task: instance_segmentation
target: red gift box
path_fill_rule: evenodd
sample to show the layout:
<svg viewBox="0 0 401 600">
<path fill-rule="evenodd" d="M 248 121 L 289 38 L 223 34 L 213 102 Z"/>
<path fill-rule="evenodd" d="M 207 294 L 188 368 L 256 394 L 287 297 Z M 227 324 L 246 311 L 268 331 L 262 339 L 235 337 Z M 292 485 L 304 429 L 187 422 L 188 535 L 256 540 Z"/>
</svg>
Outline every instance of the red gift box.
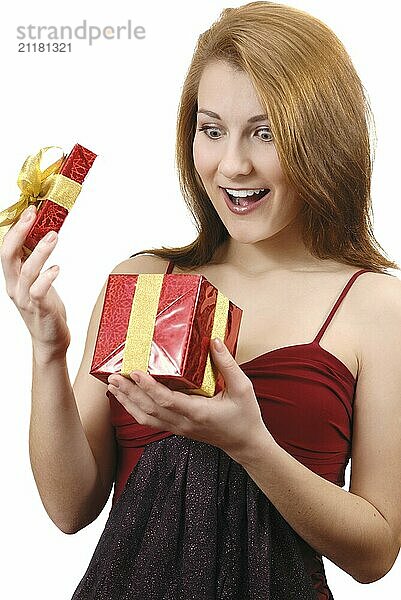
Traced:
<svg viewBox="0 0 401 600">
<path fill-rule="evenodd" d="M 25 249 L 32 251 L 40 240 L 50 231 L 59 231 L 67 216 L 72 205 L 67 205 L 63 191 L 58 199 L 57 194 L 53 194 L 53 199 L 47 198 L 43 199 L 37 211 L 36 219 L 28 233 L 24 245 Z M 65 157 L 58 173 L 71 181 L 81 185 L 88 173 L 97 155 L 79 144 L 75 144 L 69 155 Z M 80 191 L 77 186 L 77 196 Z M 52 196 L 51 191 L 48 195 Z"/>
<path fill-rule="evenodd" d="M 90 371 L 92 375 L 107 384 L 109 375 L 119 373 L 127 377 L 134 370 L 143 370 L 171 389 L 208 396 L 213 396 L 224 388 L 224 381 L 211 361 L 210 342 L 213 337 L 220 337 L 235 358 L 242 311 L 226 297 L 201 274 L 111 274 L 108 279 L 101 318 Z"/>
<path fill-rule="evenodd" d="M 22 213 L 28 206 L 33 205 L 37 208 L 35 220 L 27 234 L 23 247 L 25 255 L 29 255 L 43 237 L 51 230 L 58 232 L 81 190 L 82 184 L 97 155 L 77 143 L 68 156 L 63 155 L 54 162 L 46 167 L 43 163 L 48 163 L 55 150 L 62 151 L 60 147 L 47 147 L 40 149 L 38 153 L 27 157 L 20 171 L 17 182 L 21 192 L 19 200 L 14 204 L 0 212 L 0 246 L 2 246 L 5 237 L 10 228 L 17 223 Z"/>
</svg>

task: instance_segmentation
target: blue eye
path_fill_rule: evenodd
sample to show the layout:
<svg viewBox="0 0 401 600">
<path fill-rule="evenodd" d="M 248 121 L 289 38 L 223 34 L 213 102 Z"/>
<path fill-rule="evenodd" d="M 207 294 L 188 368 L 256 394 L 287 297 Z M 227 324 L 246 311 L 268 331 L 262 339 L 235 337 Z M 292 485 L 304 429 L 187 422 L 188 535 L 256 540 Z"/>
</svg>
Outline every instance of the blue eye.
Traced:
<svg viewBox="0 0 401 600">
<path fill-rule="evenodd" d="M 198 127 L 197 131 L 204 132 L 207 136 L 208 137 L 210 137 L 208 133 L 207 134 L 206 133 L 207 131 L 214 130 L 214 131 L 218 130 L 218 128 L 210 126 L 203 126 L 199 128 Z M 212 135 L 212 139 L 218 139 L 213 136 Z"/>
<path fill-rule="evenodd" d="M 261 132 L 267 133 L 270 137 L 272 139 L 265 139 L 264 141 L 268 142 L 273 141 L 272 132 L 271 134 L 270 128 L 266 127 L 264 127 L 257 130 L 258 133 Z"/>
<path fill-rule="evenodd" d="M 212 131 L 219 131 L 221 130 L 217 127 L 215 126 L 211 126 L 205 125 L 197 129 L 197 131 L 206 133 L 204 134 L 210 139 L 214 139 L 218 140 L 220 138 L 209 134 Z M 260 137 L 261 140 L 267 142 L 272 142 L 273 140 L 271 132 L 269 127 L 264 127 L 257 130 L 256 133 L 260 133 L 261 132 L 266 134 L 267 133 L 270 137 L 270 139 L 264 139 Z"/>
</svg>

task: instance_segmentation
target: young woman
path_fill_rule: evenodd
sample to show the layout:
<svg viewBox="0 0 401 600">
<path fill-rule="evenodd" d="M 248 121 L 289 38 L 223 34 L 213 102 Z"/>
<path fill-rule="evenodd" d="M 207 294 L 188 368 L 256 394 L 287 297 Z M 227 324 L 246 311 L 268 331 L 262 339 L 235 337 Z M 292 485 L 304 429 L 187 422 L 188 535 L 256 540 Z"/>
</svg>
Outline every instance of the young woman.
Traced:
<svg viewBox="0 0 401 600">
<path fill-rule="evenodd" d="M 369 107 L 360 81 L 342 44 L 324 24 L 302 11 L 269 2 L 256 2 L 228 10 L 199 39 L 184 85 L 179 109 L 176 152 L 181 188 L 199 231 L 196 241 L 183 248 L 146 250 L 117 265 L 113 273 L 201 273 L 244 311 L 236 356 L 211 342 L 211 356 L 225 380 L 226 389 L 210 399 L 171 391 L 144 372 L 132 372 L 131 379 L 111 375 L 108 388 L 88 374 L 105 290 L 101 291 L 90 322 L 84 356 L 73 388 L 69 382 L 65 356 L 70 340 L 63 304 L 51 284 L 58 273 L 40 270 L 56 244 L 43 241 L 24 262 L 21 248 L 32 218 L 28 212 L 6 235 L 1 255 L 8 291 L 31 332 L 34 356 L 30 442 L 31 461 L 38 489 L 49 516 L 64 532 L 75 533 L 97 518 L 115 485 L 112 510 L 90 563 L 74 594 L 73 599 L 210 600 L 332 599 L 323 568 L 323 554 L 361 583 L 376 581 L 390 570 L 398 554 L 401 531 L 399 500 L 401 493 L 401 384 L 399 330 L 401 319 L 401 283 L 386 270 L 399 266 L 385 257 L 373 235 L 370 220 L 371 149 L 369 139 Z M 351 489 L 343 490 L 345 469 L 351 457 Z"/>
</svg>

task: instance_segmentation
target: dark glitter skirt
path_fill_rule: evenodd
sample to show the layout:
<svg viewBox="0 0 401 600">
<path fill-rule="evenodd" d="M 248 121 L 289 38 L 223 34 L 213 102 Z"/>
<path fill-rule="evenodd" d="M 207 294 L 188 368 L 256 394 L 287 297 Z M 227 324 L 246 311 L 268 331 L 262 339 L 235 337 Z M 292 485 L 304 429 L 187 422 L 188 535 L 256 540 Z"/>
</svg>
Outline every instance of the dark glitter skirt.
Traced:
<svg viewBox="0 0 401 600">
<path fill-rule="evenodd" d="M 132 472 L 121 495 L 113 506 L 88 568 L 71 600 L 315 600 L 319 597 L 315 592 L 301 552 L 302 541 L 249 476 L 245 469 L 217 447 L 180 436 L 173 435 L 147 445 Z"/>
</svg>

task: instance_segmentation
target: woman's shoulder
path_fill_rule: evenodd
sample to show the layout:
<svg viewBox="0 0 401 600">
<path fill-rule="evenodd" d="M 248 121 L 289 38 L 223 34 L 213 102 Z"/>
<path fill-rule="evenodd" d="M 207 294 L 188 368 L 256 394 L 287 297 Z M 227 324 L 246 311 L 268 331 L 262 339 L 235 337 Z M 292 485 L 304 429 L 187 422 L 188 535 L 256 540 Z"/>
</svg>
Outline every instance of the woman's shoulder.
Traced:
<svg viewBox="0 0 401 600">
<path fill-rule="evenodd" d="M 168 265 L 169 261 L 153 254 L 141 254 L 129 258 L 116 265 L 111 273 L 126 273 L 130 274 L 139 273 L 165 273 Z"/>
<path fill-rule="evenodd" d="M 357 300 L 365 305 L 371 304 L 372 306 L 376 306 L 381 302 L 394 302 L 401 301 L 401 279 L 397 276 L 390 273 L 384 273 L 369 271 L 361 274 L 363 275 L 358 277 L 359 281 L 355 291 L 355 296 Z"/>
<path fill-rule="evenodd" d="M 360 341 L 360 353 L 378 352 L 383 343 L 383 349 L 389 339 L 389 331 L 400 331 L 401 321 L 401 281 L 396 275 L 374 272 L 366 272 L 357 278 L 350 300 L 350 305 L 353 325 Z"/>
<path fill-rule="evenodd" d="M 362 328 L 369 328 L 373 319 L 380 315 L 384 311 L 395 311 L 393 315 L 397 315 L 397 307 L 401 317 L 401 280 L 395 275 L 384 273 L 369 271 L 361 274 L 354 283 L 350 297 L 349 302 L 352 307 L 353 316 Z"/>
</svg>

